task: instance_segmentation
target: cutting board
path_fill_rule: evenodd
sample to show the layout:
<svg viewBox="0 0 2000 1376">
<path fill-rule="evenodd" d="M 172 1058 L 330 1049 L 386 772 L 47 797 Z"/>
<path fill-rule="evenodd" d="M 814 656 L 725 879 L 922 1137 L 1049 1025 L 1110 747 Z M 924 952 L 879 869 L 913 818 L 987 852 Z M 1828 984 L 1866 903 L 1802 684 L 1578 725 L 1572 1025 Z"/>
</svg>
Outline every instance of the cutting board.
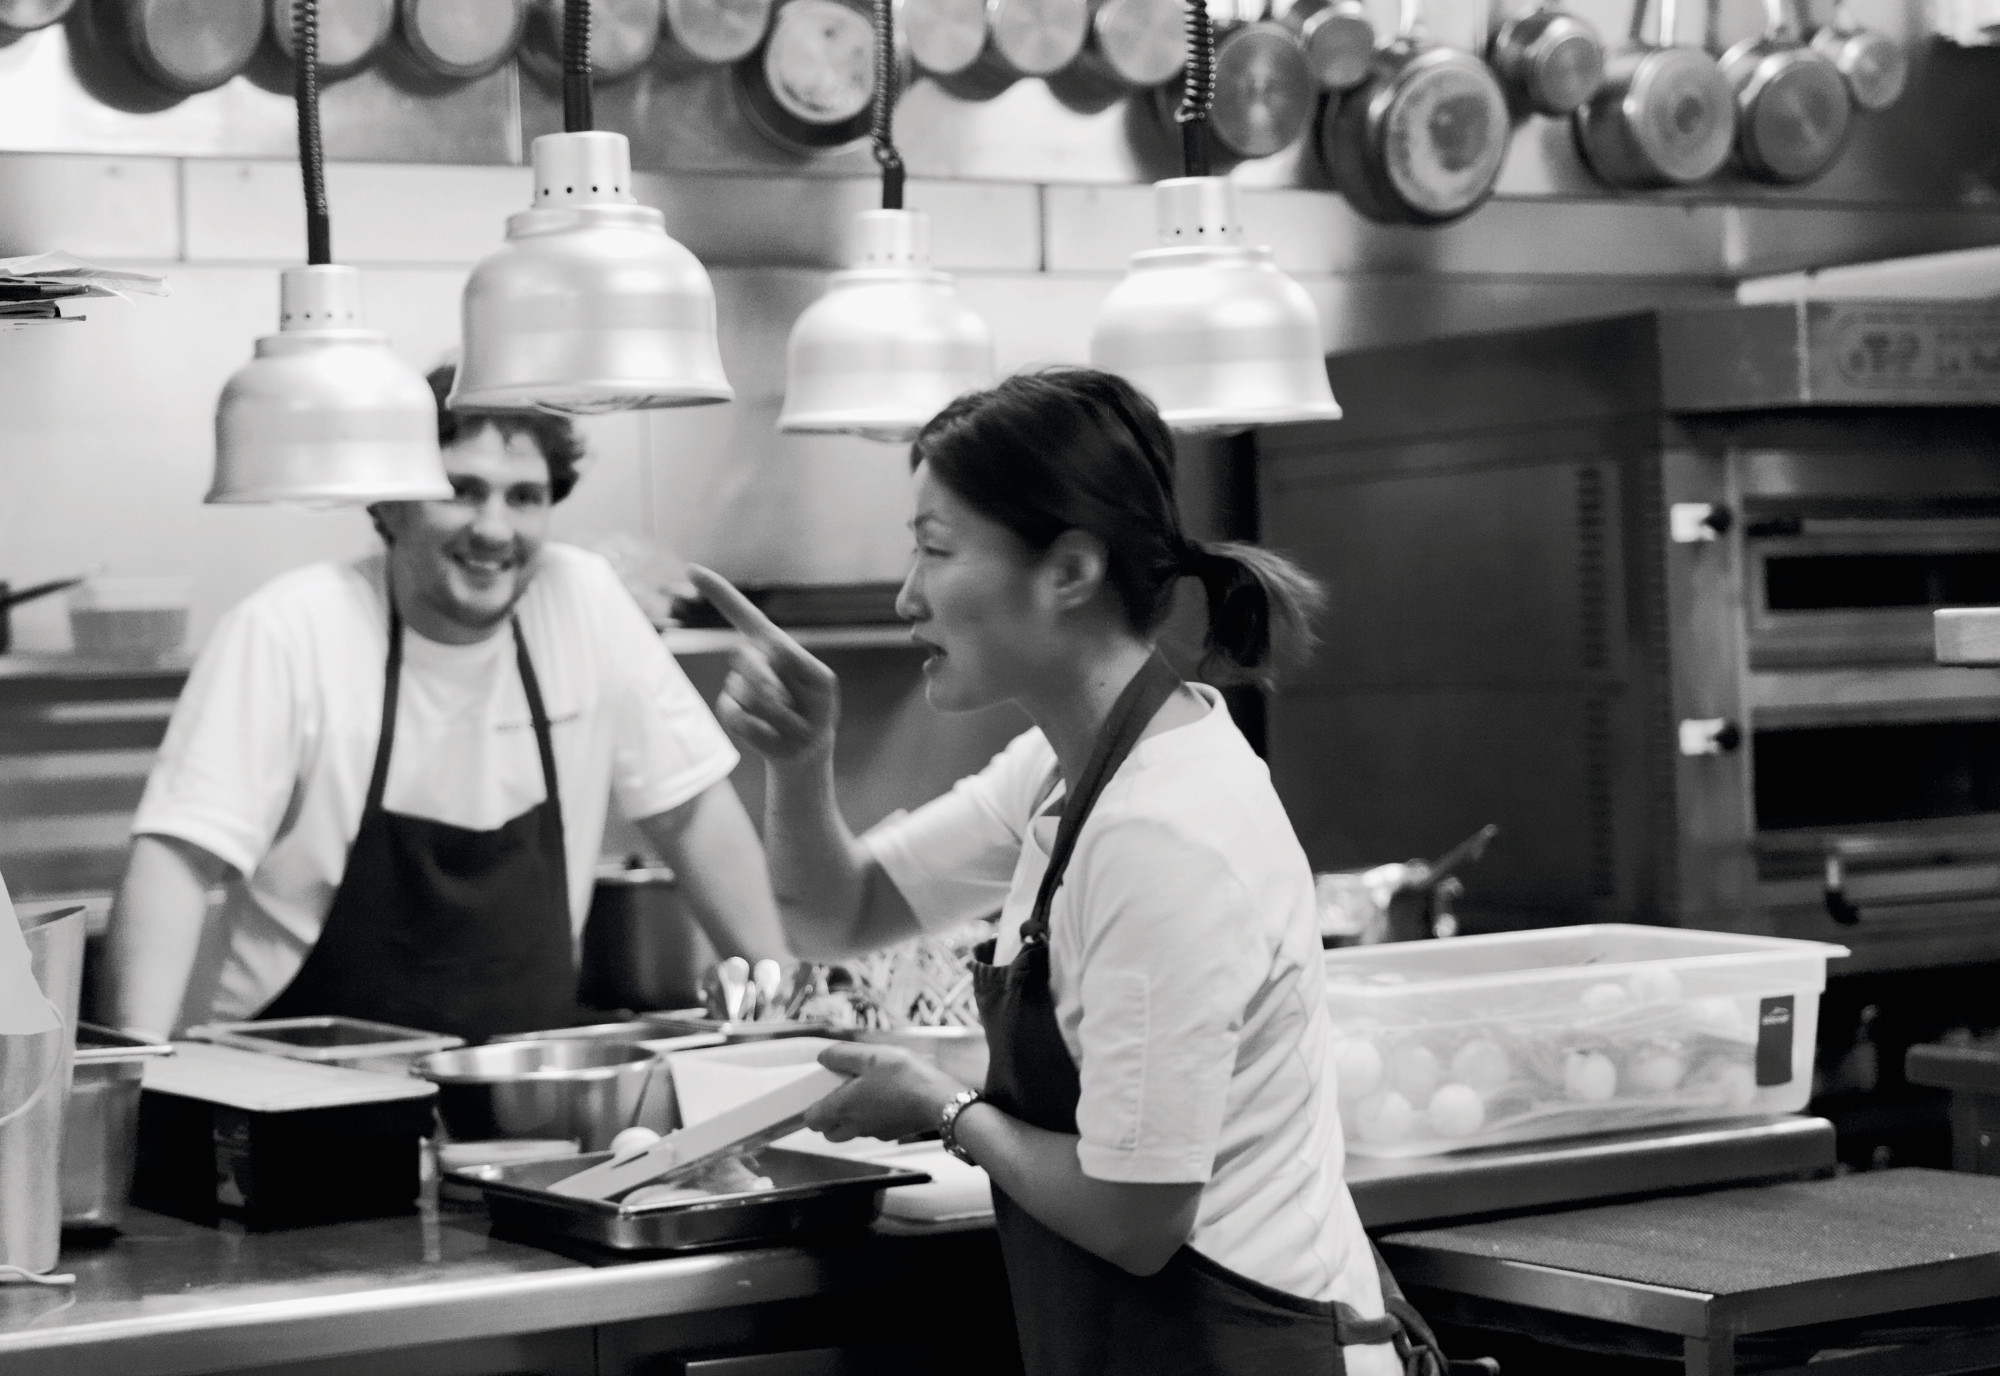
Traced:
<svg viewBox="0 0 2000 1376">
<path fill-rule="evenodd" d="M 409 1075 L 366 1071 L 309 1063 L 200 1042 L 175 1042 L 176 1055 L 153 1060 L 145 1067 L 143 1088 L 260 1114 L 433 1098 L 437 1092 L 431 1082 Z"/>
</svg>

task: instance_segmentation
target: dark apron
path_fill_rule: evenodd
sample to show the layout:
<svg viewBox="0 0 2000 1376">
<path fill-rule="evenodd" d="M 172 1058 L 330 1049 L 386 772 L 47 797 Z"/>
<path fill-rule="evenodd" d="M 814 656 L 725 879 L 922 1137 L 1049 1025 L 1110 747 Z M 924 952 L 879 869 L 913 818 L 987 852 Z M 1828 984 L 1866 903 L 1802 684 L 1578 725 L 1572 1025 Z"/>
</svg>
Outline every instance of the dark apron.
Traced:
<svg viewBox="0 0 2000 1376">
<path fill-rule="evenodd" d="M 562 816 L 548 718 L 517 619 L 510 619 L 519 673 L 532 720 L 546 791 L 545 800 L 489 832 L 386 811 L 381 805 L 393 746 L 402 656 L 402 622 L 391 607 L 381 729 L 360 826 L 319 939 L 289 986 L 260 1013 L 264 1018 L 341 1014 L 475 1039 L 574 1023 L 577 979 L 571 931 Z"/>
<path fill-rule="evenodd" d="M 1345 1376 L 1344 1346 L 1394 1343 L 1411 1376 L 1431 1376 L 1446 1369 L 1433 1340 L 1376 1258 L 1391 1316 L 1367 1320 L 1346 1304 L 1299 1299 L 1237 1274 L 1184 1245 L 1157 1275 L 1137 1277 L 1081 1248 L 1040 1223 L 996 1186 L 993 1191 L 998 1233 L 1011 1290 L 1025 1369 L 1030 1376 Z M 994 941 L 980 946 L 973 959 L 974 986 L 991 1053 L 984 1096 L 1003 1112 L 1047 1131 L 1074 1135 L 1080 1090 L 1079 1072 L 1061 1037 L 1049 972 L 1048 926 L 1051 906 L 1084 821 L 1103 790 L 1180 681 L 1157 654 L 1141 669 L 1113 707 L 1082 777 L 1066 802 L 1046 871 L 1016 959 L 1006 967 L 993 966 Z"/>
</svg>

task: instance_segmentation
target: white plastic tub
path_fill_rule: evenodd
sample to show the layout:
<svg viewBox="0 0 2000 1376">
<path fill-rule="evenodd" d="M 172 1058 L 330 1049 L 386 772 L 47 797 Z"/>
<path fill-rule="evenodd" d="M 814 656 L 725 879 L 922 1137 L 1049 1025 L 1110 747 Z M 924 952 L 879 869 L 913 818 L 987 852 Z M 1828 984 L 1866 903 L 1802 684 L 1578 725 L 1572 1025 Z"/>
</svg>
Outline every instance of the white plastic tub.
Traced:
<svg viewBox="0 0 2000 1376">
<path fill-rule="evenodd" d="M 73 645 L 78 654 L 124 657 L 157 657 L 180 649 L 186 638 L 193 580 L 183 577 L 94 577 L 69 591 L 68 605 Z"/>
<path fill-rule="evenodd" d="M 1339 1098 L 1349 1152 L 1360 1156 L 1397 1157 L 1690 1121 L 1799 1111 L 1810 1097 L 1819 1001 L 1829 960 L 1849 952 L 1824 943 L 1646 926 L 1602 924 L 1328 951 L 1328 1002 L 1335 1027 Z"/>
</svg>

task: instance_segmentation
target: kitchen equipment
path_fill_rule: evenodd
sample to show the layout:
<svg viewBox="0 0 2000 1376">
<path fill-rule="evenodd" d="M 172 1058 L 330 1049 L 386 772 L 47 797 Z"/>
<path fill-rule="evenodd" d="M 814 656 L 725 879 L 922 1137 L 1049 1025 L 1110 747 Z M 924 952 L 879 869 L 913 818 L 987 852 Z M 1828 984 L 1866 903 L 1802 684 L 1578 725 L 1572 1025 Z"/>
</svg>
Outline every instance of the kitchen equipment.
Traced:
<svg viewBox="0 0 2000 1376">
<path fill-rule="evenodd" d="M 874 86 L 872 29 L 866 11 L 840 0 L 784 0 L 775 9 L 770 27 L 759 50 L 735 66 L 735 86 L 751 124 L 783 148 L 808 154 L 852 142 L 867 133 Z"/>
<path fill-rule="evenodd" d="M 1292 145 L 1306 132 L 1315 113 L 1317 91 L 1300 38 L 1291 29 L 1268 18 L 1268 5 L 1264 19 L 1227 26 L 1218 36 L 1214 58 L 1214 96 L 1208 125 L 1217 142 L 1232 155 L 1244 158 L 1268 157 Z M 1162 88 L 1173 104 L 1176 95 L 1171 88 Z"/>
<path fill-rule="evenodd" d="M 862 1228 L 879 1215 L 884 1190 L 899 1185 L 924 1183 L 929 1175 L 897 1166 L 766 1147 L 751 1158 L 752 1169 L 772 1183 L 772 1188 L 635 1207 L 564 1196 L 550 1188 L 576 1167 L 576 1160 L 555 1160 L 516 1165 L 470 1167 L 452 1172 L 452 1177 L 482 1190 L 497 1232 L 528 1238 L 562 1238 L 626 1252 L 668 1252 L 756 1245 L 793 1237 Z M 580 1159 L 602 1162 L 608 1155 Z"/>
<path fill-rule="evenodd" d="M 1096 0 L 1091 6 L 1085 49 L 1076 60 L 1077 67 L 1107 77 L 1112 89 L 1149 90 L 1169 81 L 1184 65 L 1185 41 L 1180 0 Z"/>
<path fill-rule="evenodd" d="M 1767 26 L 1762 36 L 1743 40 L 1726 51 L 1720 65 L 1734 89 L 1738 111 L 1735 142 L 1737 158 L 1744 170 L 1760 180 L 1782 183 L 1806 182 L 1819 176 L 1840 156 L 1850 130 L 1853 106 L 1846 80 L 1828 56 L 1804 42 L 1782 0 L 1766 0 Z"/>
<path fill-rule="evenodd" d="M 2000 312 L 1992 302 L 1850 300 L 1668 310 L 1338 354 L 1327 363 L 1335 387 L 1371 398 L 1340 425 L 1267 431 L 1258 438 L 1260 538 L 1292 551 L 1319 578 L 1351 590 L 1322 625 L 1331 642 L 1375 646 L 1367 663 L 1323 657 L 1267 701 L 1273 780 L 1315 869 L 1341 869 L 1458 837 L 1489 818 L 1506 826 L 1457 909 L 1467 932 L 1603 919 L 1835 940 L 1856 952 L 1842 970 L 1885 971 L 2000 960 L 2000 675 L 1933 662 L 1932 609 L 2000 601 L 2000 464 L 1989 435 L 1999 394 Z M 1454 378 L 1449 400 L 1424 379 Z"/>
<path fill-rule="evenodd" d="M 758 961 L 752 969 L 752 984 L 756 991 L 758 1012 L 766 1017 L 779 1007 L 784 985 L 784 976 L 782 968 L 776 960 L 765 958 Z"/>
<path fill-rule="evenodd" d="M 1363 0 L 1299 0 L 1288 9 L 1282 20 L 1298 37 L 1305 50 L 1308 69 L 1320 87 L 1336 93 L 1350 90 L 1366 78 L 1376 46 L 1374 27 Z"/>
<path fill-rule="evenodd" d="M 90 0 L 84 14 L 98 40 L 128 58 L 141 73 L 168 92 L 180 95 L 196 94 L 222 85 L 246 68 L 265 32 L 265 0 Z"/>
<path fill-rule="evenodd" d="M 772 0 L 663 0 L 660 62 L 663 69 L 683 74 L 736 62 L 753 52 L 764 37 L 772 12 Z"/>
<path fill-rule="evenodd" d="M 349 1017 L 330 1015 L 204 1024 L 186 1029 L 187 1039 L 316 1063 L 396 1073 L 407 1072 L 418 1057 L 464 1045 L 464 1038 Z"/>
<path fill-rule="evenodd" d="M 1592 25 L 1549 2 L 1512 16 L 1503 23 L 1489 44 L 1488 59 L 1506 87 L 1513 108 L 1554 117 L 1567 116 L 1595 93 L 1605 78 L 1606 54 L 1602 40 Z"/>
<path fill-rule="evenodd" d="M 1344 1131 L 1356 1156 L 1400 1157 L 1684 1121 L 1798 1112 L 1811 1096 L 1818 1008 L 1829 959 L 1847 955 L 1847 948 L 1823 943 L 1615 924 L 1602 924 L 1333 951 L 1325 959 Z"/>
<path fill-rule="evenodd" d="M 1612 58 L 1597 93 L 1572 113 L 1572 131 L 1579 152 L 1592 174 L 1609 186 L 1635 188 L 1693 184 L 1713 177 L 1727 160 L 1735 131 L 1736 109 L 1729 81 L 1705 51 L 1676 44 L 1676 0 L 1659 0 L 1658 42 L 1648 47 L 1641 34 L 1649 0 L 1636 0 L 1630 47 Z"/>
<path fill-rule="evenodd" d="M 981 1088 L 985 1085 L 988 1060 L 988 1046 L 983 1027 L 975 1025 L 908 1025 L 894 1028 L 865 1030 L 854 1034 L 857 1041 L 897 1046 L 932 1061 L 947 1073 L 970 1087 Z"/>
<path fill-rule="evenodd" d="M 1402 0 L 1397 39 L 1375 55 L 1367 79 L 1329 104 L 1320 118 L 1319 151 L 1340 189 L 1358 213 L 1382 223 L 1444 223 L 1471 213 L 1491 195 L 1505 157 L 1511 126 L 1505 94 L 1489 67 L 1471 54 L 1430 43 L 1424 36 L 1421 0 Z"/>
<path fill-rule="evenodd" d="M 682 903 L 673 870 L 634 858 L 624 864 L 600 867 L 582 940 L 579 979 L 579 1000 L 592 1008 L 649 1010 L 685 1007 L 699 1000 L 700 974 L 715 961 L 714 949 Z"/>
<path fill-rule="evenodd" d="M 825 1034 L 836 1029 L 829 1020 L 817 1018 L 778 1018 L 752 1021 L 712 1018 L 706 1008 L 695 1007 L 647 1014 L 642 1018 L 657 1037 L 700 1035 L 718 1035 L 733 1043 Z"/>
<path fill-rule="evenodd" d="M 526 21 L 527 0 L 397 0 L 397 16 L 404 41 L 420 63 L 429 70 L 452 80 L 466 80 L 490 73 L 512 57 L 521 40 Z"/>
<path fill-rule="evenodd" d="M 49 581 L 16 590 L 0 580 L 0 654 L 11 650 L 11 612 L 14 607 L 72 588 L 84 581 L 82 576 Z"/>
<path fill-rule="evenodd" d="M 936 76 L 949 77 L 966 71 L 977 61 L 987 42 L 986 0 L 897 0 L 895 7 L 896 25 L 918 69 Z"/>
<path fill-rule="evenodd" d="M 363 70 L 373 58 L 394 29 L 396 0 L 319 0 L 319 67 L 323 80 L 336 81 Z M 294 11 L 299 0 L 266 0 L 268 30 L 277 48 L 289 64 L 293 56 Z"/>
<path fill-rule="evenodd" d="M 748 962 L 743 957 L 733 956 L 720 961 L 714 969 L 707 1006 L 710 1016 L 722 1021 L 755 1020 L 756 1012 Z"/>
<path fill-rule="evenodd" d="M 0 30 L 19 33 L 46 27 L 60 21 L 73 5 L 74 0 L 0 0 Z"/>
<path fill-rule="evenodd" d="M 314 1064 L 198 1042 L 179 1042 L 173 1056 L 147 1062 L 140 1105 L 133 1200 L 144 1207 L 205 1223 L 229 1217 L 254 1228 L 296 1226 L 411 1212 L 419 1190 L 420 1140 L 432 1130 L 435 1087 L 413 1077 Z"/>
<path fill-rule="evenodd" d="M 61 1166 L 67 1100 L 71 1081 L 86 925 L 82 906 L 64 906 L 17 913 L 27 947 L 31 974 L 60 1021 L 50 1031 L 0 1036 L 0 1264 L 38 1275 L 54 1270 L 59 1258 L 62 1209 Z M 0 884 L 0 921 L 14 922 L 17 915 Z"/>
<path fill-rule="evenodd" d="M 987 41 L 980 58 L 966 74 L 980 95 L 993 94 L 1019 79 L 1052 76 L 1070 65 L 1082 52 L 1089 33 L 1091 16 L 1087 0 L 986 0 Z"/>
<path fill-rule="evenodd" d="M 589 0 L 589 67 L 595 81 L 609 83 L 632 77 L 649 63 L 661 41 L 662 0 Z M 559 80 L 562 58 L 564 0 L 531 0 L 520 50 L 524 66 L 551 84 Z"/>
<path fill-rule="evenodd" d="M 1812 46 L 1832 63 L 1846 81 L 1854 104 L 1860 109 L 1876 114 L 1889 108 L 1900 99 L 1906 87 L 1909 73 L 1909 56 L 1903 44 L 1887 34 L 1854 23 L 1848 15 L 1845 0 L 1836 0 L 1833 24 L 1817 28 L 1811 35 Z"/>
<path fill-rule="evenodd" d="M 587 1038 L 553 1038 L 536 1040 L 496 1041 L 480 1046 L 433 1053 L 417 1062 L 415 1072 L 436 1085 L 438 1116 L 448 1134 L 459 1141 L 499 1138 L 575 1138 L 589 1151 L 604 1150 L 617 1132 L 638 1122 L 654 1072 L 654 1053 L 634 1044 Z"/>
<path fill-rule="evenodd" d="M 193 580 L 185 577 L 99 577 L 88 578 L 69 591 L 68 608 L 73 647 L 80 654 L 119 657 L 155 657 L 179 650 L 185 641 Z"/>
<path fill-rule="evenodd" d="M 122 1224 L 133 1182 L 137 1140 L 137 1124 L 144 1069 L 150 1058 L 175 1054 L 171 1044 L 136 1037 L 88 1023 L 76 1025 L 74 1071 L 64 1119 L 61 1173 L 62 1227 L 72 1229 L 112 1229 Z"/>
</svg>

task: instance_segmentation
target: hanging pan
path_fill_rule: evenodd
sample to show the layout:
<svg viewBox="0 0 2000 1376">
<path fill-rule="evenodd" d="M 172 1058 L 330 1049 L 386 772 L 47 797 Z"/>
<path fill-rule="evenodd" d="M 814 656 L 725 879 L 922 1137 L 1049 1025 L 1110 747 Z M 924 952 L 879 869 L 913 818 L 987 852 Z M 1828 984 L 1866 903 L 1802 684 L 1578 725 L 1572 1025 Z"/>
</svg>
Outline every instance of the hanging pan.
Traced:
<svg viewBox="0 0 2000 1376">
<path fill-rule="evenodd" d="M 72 7 L 74 0 L 0 0 L 0 37 L 40 29 L 54 24 L 62 19 Z"/>
<path fill-rule="evenodd" d="M 1785 8 L 1785 0 L 1766 0 L 1767 25 L 1763 35 L 1734 44 L 1722 57 L 1721 68 L 1734 89 L 1737 108 L 1735 143 L 1737 160 L 1745 172 L 1762 181 L 1791 184 L 1815 180 L 1840 156 L 1851 128 L 1852 104 L 1847 83 L 1831 60 L 1803 41 Z"/>
<path fill-rule="evenodd" d="M 265 23 L 265 0 L 94 0 L 84 14 L 107 47 L 124 56 L 151 82 L 173 95 L 190 95 L 220 87 L 245 69 L 262 39 Z"/>
<path fill-rule="evenodd" d="M 1282 22 L 1298 37 L 1305 51 L 1308 70 L 1317 84 L 1326 91 L 1343 92 L 1360 84 L 1367 76 L 1377 43 L 1373 24 L 1363 0 L 1299 0 L 1284 14 Z"/>
<path fill-rule="evenodd" d="M 1181 0 L 1095 0 L 1091 8 L 1087 44 L 1076 64 L 1107 76 L 1111 85 L 1121 91 L 1142 91 L 1160 87 L 1181 70 L 1185 57 L 1186 40 Z"/>
<path fill-rule="evenodd" d="M 771 20 L 772 0 L 662 0 L 662 30 L 659 48 L 660 63 L 668 71 L 681 74 L 732 64 L 752 54 L 763 38 Z"/>
<path fill-rule="evenodd" d="M 812 153 L 853 142 L 867 134 L 875 81 L 872 25 L 868 14 L 842 0 L 781 0 L 759 49 L 734 67 L 735 83 L 747 118 L 762 133 L 789 151 Z"/>
<path fill-rule="evenodd" d="M 1230 24 L 1217 39 L 1214 62 L 1214 95 L 1208 129 L 1221 147 L 1238 158 L 1268 157 L 1288 147 L 1305 134 L 1313 119 L 1317 94 L 1302 41 L 1293 30 L 1270 19 L 1267 0 L 1264 15 L 1254 22 Z"/>
<path fill-rule="evenodd" d="M 367 66 L 394 29 L 396 0 L 319 0 L 319 70 L 322 81 L 335 81 L 356 74 Z M 276 46 L 289 64 L 293 55 L 293 17 L 297 0 L 267 0 L 267 23 Z"/>
<path fill-rule="evenodd" d="M 984 0 L 895 0 L 895 27 L 917 68 L 933 76 L 950 77 L 966 71 L 977 62 L 987 43 L 987 15 Z"/>
<path fill-rule="evenodd" d="M 1572 130 L 1583 161 L 1600 181 L 1617 188 L 1641 188 L 1693 184 L 1714 176 L 1728 159 L 1737 115 L 1729 81 L 1704 50 L 1675 44 L 1676 0 L 1660 0 L 1658 43 L 1649 46 L 1642 38 L 1648 0 L 1635 0 L 1630 47 L 1608 62 L 1605 81 L 1596 94 L 1572 113 Z"/>
<path fill-rule="evenodd" d="M 1606 58 L 1603 42 L 1591 24 L 1549 2 L 1511 17 L 1502 24 L 1489 46 L 1488 60 L 1506 87 L 1512 109 L 1521 113 L 1532 112 L 1554 117 L 1566 116 L 1591 97 L 1604 81 Z"/>
<path fill-rule="evenodd" d="M 1845 0 L 1837 0 L 1832 25 L 1819 28 L 1811 37 L 1813 47 L 1833 63 L 1846 81 L 1856 108 L 1876 114 L 1893 106 L 1902 97 L 1909 76 L 1909 57 L 1904 45 L 1885 33 L 1854 24 L 1848 16 Z"/>
<path fill-rule="evenodd" d="M 526 0 L 398 0 L 399 28 L 406 45 L 424 69 L 454 80 L 472 79 L 494 71 L 515 53 L 525 25 Z"/>
<path fill-rule="evenodd" d="M 661 41 L 662 0 L 589 0 L 590 67 L 595 83 L 611 83 L 635 75 L 651 60 Z M 561 82 L 563 0 L 531 0 L 521 50 L 522 64 L 540 78 L 554 85 Z"/>
<path fill-rule="evenodd" d="M 1419 0 L 1402 0 L 1398 36 L 1377 54 L 1365 82 L 1328 104 L 1319 127 L 1320 152 L 1340 191 L 1360 214 L 1382 223 L 1441 224 L 1467 215 L 1490 197 L 1506 155 L 1511 125 L 1505 94 L 1491 70 L 1474 55 L 1427 41 Z"/>
</svg>

